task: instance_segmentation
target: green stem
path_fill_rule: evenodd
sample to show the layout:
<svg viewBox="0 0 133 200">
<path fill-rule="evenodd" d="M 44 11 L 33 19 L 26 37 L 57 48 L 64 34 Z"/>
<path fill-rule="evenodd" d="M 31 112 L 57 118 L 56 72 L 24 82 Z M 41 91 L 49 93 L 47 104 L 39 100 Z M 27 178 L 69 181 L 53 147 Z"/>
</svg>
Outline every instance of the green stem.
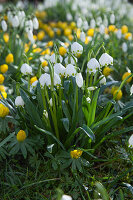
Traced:
<svg viewBox="0 0 133 200">
<path fill-rule="evenodd" d="M 28 90 L 30 93 L 30 74 L 28 74 Z"/>
</svg>

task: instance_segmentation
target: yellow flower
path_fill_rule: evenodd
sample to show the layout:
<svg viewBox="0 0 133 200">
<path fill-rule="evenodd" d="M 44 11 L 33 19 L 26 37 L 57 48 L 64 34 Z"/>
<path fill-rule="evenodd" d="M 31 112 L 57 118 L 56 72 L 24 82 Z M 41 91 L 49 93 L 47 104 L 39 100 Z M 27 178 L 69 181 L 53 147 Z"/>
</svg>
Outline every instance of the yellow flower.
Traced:
<svg viewBox="0 0 133 200">
<path fill-rule="evenodd" d="M 61 30 L 59 28 L 56 30 L 56 33 L 59 37 L 61 34 Z"/>
<path fill-rule="evenodd" d="M 3 84 L 5 78 L 4 77 L 1 73 L 0 75 L 0 84 Z"/>
<path fill-rule="evenodd" d="M 17 136 L 16 137 L 19 142 L 23 142 L 26 138 L 26 134 L 25 131 L 21 130 L 17 133 Z"/>
<path fill-rule="evenodd" d="M 4 64 L 0 66 L 0 70 L 2 73 L 6 73 L 8 69 L 8 65 L 6 64 Z"/>
<path fill-rule="evenodd" d="M 73 30 L 76 26 L 76 23 L 75 22 L 71 22 L 70 26 Z"/>
<path fill-rule="evenodd" d="M 124 80 L 130 75 L 132 74 L 129 72 L 125 72 L 122 77 L 122 80 Z M 132 78 L 131 76 L 130 78 L 126 80 L 127 83 L 131 82 Z"/>
<path fill-rule="evenodd" d="M 118 89 L 119 87 L 117 86 L 113 86 L 111 89 L 111 93 L 113 96 L 114 91 Z"/>
<path fill-rule="evenodd" d="M 106 27 L 104 31 L 106 35 L 107 33 L 108 35 L 108 28 Z"/>
<path fill-rule="evenodd" d="M 66 28 L 64 31 L 64 35 L 67 36 L 69 36 L 72 32 L 73 31 L 69 28 Z"/>
<path fill-rule="evenodd" d="M 110 76 L 110 74 L 112 70 L 111 68 L 107 67 L 106 66 L 103 70 L 103 75 L 107 77 L 109 74 Z"/>
<path fill-rule="evenodd" d="M 124 34 L 128 32 L 128 27 L 125 25 L 124 24 L 121 28 L 122 35 L 123 34 Z"/>
<path fill-rule="evenodd" d="M 0 98 L 1 100 L 3 95 L 4 99 L 8 98 L 7 97 L 7 93 L 5 92 L 0 92 L 2 93 L 2 97 L 0 94 Z"/>
<path fill-rule="evenodd" d="M 36 41 L 37 40 L 37 36 L 35 35 L 33 35 L 34 40 Z"/>
<path fill-rule="evenodd" d="M 94 29 L 92 28 L 88 30 L 87 33 L 88 36 L 93 37 L 94 35 Z"/>
<path fill-rule="evenodd" d="M 5 92 L 5 87 L 2 85 L 0 85 L 0 90 L 1 92 Z"/>
<path fill-rule="evenodd" d="M 132 37 L 132 33 L 129 32 L 125 34 L 125 38 L 126 40 L 130 40 Z"/>
<path fill-rule="evenodd" d="M 32 85 L 36 80 L 37 82 L 37 77 L 35 76 L 30 79 L 30 84 Z"/>
<path fill-rule="evenodd" d="M 79 39 L 80 37 L 81 31 L 82 30 L 78 29 L 76 31 L 77 38 Z M 71 40 L 70 39 L 70 41 L 71 41 Z"/>
<path fill-rule="evenodd" d="M 118 89 L 115 90 L 114 90 L 113 94 L 113 98 L 114 96 L 115 98 L 116 100 L 120 100 L 122 97 L 122 91 L 120 89 L 118 93 L 116 92 L 118 91 Z M 118 94 L 116 95 L 116 93 Z M 115 95 L 117 96 L 115 97 Z"/>
<path fill-rule="evenodd" d="M 42 67 L 46 67 L 48 64 L 48 63 L 45 59 L 42 63 Z"/>
<path fill-rule="evenodd" d="M 38 40 L 41 40 L 39 41 L 43 40 L 43 39 L 45 36 L 45 32 L 44 31 L 40 31 L 37 35 Z"/>
<path fill-rule="evenodd" d="M 4 33 L 3 38 L 6 43 L 8 43 L 9 39 L 9 34 L 8 33 Z"/>
<path fill-rule="evenodd" d="M 116 25 L 109 25 L 108 29 L 109 31 L 110 32 L 114 32 L 116 27 L 114 26 Z"/>
<path fill-rule="evenodd" d="M 53 38 L 54 36 L 54 31 L 52 30 L 51 29 L 48 33 L 49 37 Z"/>
<path fill-rule="evenodd" d="M 42 49 L 38 47 L 39 48 L 34 48 L 33 51 L 33 53 L 38 53 L 42 51 Z"/>
<path fill-rule="evenodd" d="M 60 48 L 59 46 L 59 53 L 62 57 L 63 56 L 65 55 L 67 51 L 65 47 L 61 46 Z"/>
<path fill-rule="evenodd" d="M 74 37 L 73 36 L 71 33 L 69 36 L 68 34 L 68 38 L 71 42 L 72 41 Z"/>
<path fill-rule="evenodd" d="M 54 45 L 53 41 L 49 41 L 47 44 L 47 47 L 53 47 L 53 43 Z"/>
<path fill-rule="evenodd" d="M 5 60 L 7 64 L 13 63 L 14 61 L 13 53 L 12 55 L 11 53 L 7 55 Z"/>
<path fill-rule="evenodd" d="M 89 42 L 89 38 L 87 36 L 85 39 L 85 44 L 87 45 Z"/>
<path fill-rule="evenodd" d="M 82 155 L 83 151 L 79 150 L 74 150 L 70 152 L 71 157 L 77 159 Z"/>
<path fill-rule="evenodd" d="M 4 106 L 1 102 L 0 104 L 0 117 L 3 118 L 9 114 L 9 110 L 8 107 Z"/>
</svg>

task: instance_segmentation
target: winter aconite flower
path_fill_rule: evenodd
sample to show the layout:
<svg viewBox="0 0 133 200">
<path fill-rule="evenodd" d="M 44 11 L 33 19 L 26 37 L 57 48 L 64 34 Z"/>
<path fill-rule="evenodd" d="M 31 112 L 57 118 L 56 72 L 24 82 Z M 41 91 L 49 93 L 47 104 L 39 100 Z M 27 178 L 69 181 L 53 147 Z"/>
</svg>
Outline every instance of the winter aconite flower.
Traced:
<svg viewBox="0 0 133 200">
<path fill-rule="evenodd" d="M 123 34 L 124 34 L 128 32 L 128 27 L 125 25 L 124 24 L 121 28 L 122 35 Z"/>
<path fill-rule="evenodd" d="M 10 64 L 14 62 L 14 60 L 13 53 L 12 55 L 11 53 L 7 55 L 5 60 L 7 64 Z"/>
<path fill-rule="evenodd" d="M 71 52 L 77 57 L 79 57 L 83 52 L 83 46 L 78 43 L 79 42 L 74 42 L 71 46 Z"/>
<path fill-rule="evenodd" d="M 92 58 L 92 60 L 91 58 L 87 64 L 88 70 L 90 74 L 93 73 L 95 74 L 96 72 L 96 70 L 97 72 L 99 68 L 100 70 L 100 65 L 98 61 L 94 58 Z"/>
<path fill-rule="evenodd" d="M 120 100 L 122 98 L 122 91 L 120 89 L 119 92 L 117 93 L 118 89 L 114 90 L 114 92 L 113 92 L 113 97 L 115 97 L 115 100 L 117 100 L 117 101 Z M 117 94 L 117 95 L 116 95 Z M 116 96 L 116 97 L 115 96 Z"/>
<path fill-rule="evenodd" d="M 0 104 L 0 117 L 3 118 L 9 114 L 9 109 L 1 103 Z"/>
<path fill-rule="evenodd" d="M 103 71 L 103 75 L 106 77 L 109 76 L 112 71 L 112 69 L 108 67 L 104 67 Z"/>
<path fill-rule="evenodd" d="M 113 58 L 109 55 L 107 53 L 103 53 L 100 58 L 99 61 L 99 62 L 101 66 L 112 65 L 113 63 Z"/>
<path fill-rule="evenodd" d="M 5 78 L 4 77 L 1 73 L 0 75 L 0 84 L 3 84 Z"/>
<path fill-rule="evenodd" d="M 23 142 L 26 138 L 26 134 L 25 131 L 21 130 L 17 133 L 17 136 L 16 137 L 19 142 Z"/>
<path fill-rule="evenodd" d="M 60 48 L 59 46 L 59 53 L 62 57 L 63 56 L 65 55 L 67 51 L 65 47 L 61 46 Z"/>
<path fill-rule="evenodd" d="M 8 70 L 8 65 L 6 64 L 4 64 L 0 66 L 0 70 L 2 73 L 6 73 Z"/>
<path fill-rule="evenodd" d="M 27 75 L 27 74 L 31 74 L 32 73 L 32 69 L 31 66 L 27 65 L 29 64 L 24 63 L 21 67 L 21 69 L 20 69 L 22 74 Z"/>
<path fill-rule="evenodd" d="M 35 76 L 30 79 L 30 84 L 32 85 L 36 80 L 37 82 L 37 77 Z"/>
<path fill-rule="evenodd" d="M 4 90 L 4 92 L 0 92 L 2 93 L 2 95 L 0 94 L 0 99 L 4 98 L 5 100 L 7 98 L 7 94 Z"/>
<path fill-rule="evenodd" d="M 93 37 L 94 35 L 94 29 L 92 28 L 88 30 L 87 33 L 88 36 Z"/>
<path fill-rule="evenodd" d="M 129 147 L 132 148 L 133 148 L 133 133 L 129 139 L 128 144 L 129 142 Z"/>
<path fill-rule="evenodd" d="M 132 74 L 129 72 L 125 72 L 122 77 L 122 80 L 124 80 L 130 75 Z M 131 82 L 132 78 L 132 77 L 128 78 L 126 81 L 127 83 Z"/>
<path fill-rule="evenodd" d="M 21 96 L 17 96 L 15 100 L 15 105 L 18 106 L 22 106 L 23 107 L 24 106 L 24 102 Z"/>
<path fill-rule="evenodd" d="M 42 63 L 42 67 L 44 67 L 48 66 L 48 63 L 45 59 Z"/>
<path fill-rule="evenodd" d="M 78 159 L 80 156 L 81 158 L 81 156 L 83 152 L 84 151 L 78 150 L 74 150 L 70 152 L 71 158 L 72 158 Z"/>
</svg>

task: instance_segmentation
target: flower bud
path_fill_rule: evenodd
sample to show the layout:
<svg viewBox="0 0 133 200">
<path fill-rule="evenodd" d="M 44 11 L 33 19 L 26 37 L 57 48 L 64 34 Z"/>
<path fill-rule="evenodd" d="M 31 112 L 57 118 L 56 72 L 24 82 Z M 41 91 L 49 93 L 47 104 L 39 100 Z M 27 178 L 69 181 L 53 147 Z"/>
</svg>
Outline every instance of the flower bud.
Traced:
<svg viewBox="0 0 133 200">
<path fill-rule="evenodd" d="M 22 106 L 23 107 L 24 106 L 24 102 L 21 96 L 17 96 L 15 100 L 15 105 L 18 106 Z"/>
<path fill-rule="evenodd" d="M 2 20 L 1 23 L 2 29 L 4 32 L 7 31 L 7 24 L 5 20 Z"/>
</svg>

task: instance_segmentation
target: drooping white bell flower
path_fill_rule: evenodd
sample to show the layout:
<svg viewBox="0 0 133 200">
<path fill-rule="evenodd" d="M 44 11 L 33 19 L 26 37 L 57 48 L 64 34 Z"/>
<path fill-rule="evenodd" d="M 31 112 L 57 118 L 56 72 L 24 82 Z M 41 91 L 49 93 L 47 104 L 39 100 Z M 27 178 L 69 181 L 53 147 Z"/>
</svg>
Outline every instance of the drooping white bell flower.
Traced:
<svg viewBox="0 0 133 200">
<path fill-rule="evenodd" d="M 95 74 L 98 70 L 99 68 L 100 70 L 100 65 L 98 61 L 94 58 L 92 58 L 92 60 L 91 58 L 87 64 L 88 69 L 90 74 L 93 73 Z"/>
<path fill-rule="evenodd" d="M 54 85 L 57 86 L 61 85 L 61 80 L 58 74 L 54 73 Z"/>
<path fill-rule="evenodd" d="M 44 109 L 43 114 L 46 118 L 48 118 L 48 114 L 47 110 L 45 110 Z"/>
<path fill-rule="evenodd" d="M 102 75 L 98 78 L 102 80 L 99 81 L 99 83 L 105 85 L 106 83 L 106 79 L 104 75 Z"/>
<path fill-rule="evenodd" d="M 54 72 L 59 75 L 65 75 L 66 68 L 60 63 L 56 63 L 54 66 Z"/>
<path fill-rule="evenodd" d="M 67 77 L 71 76 L 75 76 L 76 74 L 76 70 L 74 65 L 70 64 L 69 63 L 66 67 L 66 76 L 69 76 Z"/>
<path fill-rule="evenodd" d="M 85 21 L 83 23 L 83 28 L 86 32 L 88 30 L 89 26 L 88 27 L 88 23 L 89 22 Z"/>
<path fill-rule="evenodd" d="M 90 23 L 90 27 L 93 28 L 95 28 L 96 24 L 95 20 L 93 19 L 91 19 Z"/>
<path fill-rule="evenodd" d="M 68 195 L 63 195 L 61 199 L 62 200 L 72 200 L 72 197 Z"/>
<path fill-rule="evenodd" d="M 73 17 L 72 17 L 71 13 L 67 13 L 66 17 L 68 21 L 72 21 Z"/>
<path fill-rule="evenodd" d="M 121 39 L 122 35 L 121 29 L 118 29 L 118 31 L 116 33 L 117 38 L 120 39 Z"/>
<path fill-rule="evenodd" d="M 126 43 L 125 42 L 122 44 L 122 48 L 123 52 L 127 52 L 128 47 Z"/>
<path fill-rule="evenodd" d="M 2 20 L 1 23 L 2 29 L 4 32 L 7 31 L 7 24 L 5 20 Z"/>
<path fill-rule="evenodd" d="M 115 15 L 112 13 L 110 17 L 110 23 L 113 24 L 115 23 Z"/>
<path fill-rule="evenodd" d="M 97 17 L 96 22 L 99 27 L 102 23 L 102 19 L 99 15 L 99 17 Z"/>
<path fill-rule="evenodd" d="M 32 72 L 32 67 L 25 63 L 21 66 L 21 70 L 20 68 L 21 73 L 25 75 L 33 73 Z"/>
<path fill-rule="evenodd" d="M 133 93 L 133 84 L 130 89 L 130 95 L 132 95 Z"/>
<path fill-rule="evenodd" d="M 50 106 L 52 107 L 53 105 L 52 97 L 49 101 Z"/>
<path fill-rule="evenodd" d="M 91 101 L 90 97 L 87 97 L 86 99 L 87 103 L 91 103 Z"/>
<path fill-rule="evenodd" d="M 75 61 L 77 64 L 78 59 L 74 56 L 74 58 L 72 57 L 70 57 L 70 64 L 75 65 Z M 67 56 L 64 61 L 65 61 L 65 64 L 69 64 L 69 61 L 68 56 Z"/>
<path fill-rule="evenodd" d="M 102 34 L 104 34 L 105 30 L 105 27 L 102 23 L 99 28 L 99 32 Z"/>
<path fill-rule="evenodd" d="M 11 22 L 13 27 L 16 28 L 19 26 L 19 20 L 17 15 L 13 16 L 13 17 Z"/>
<path fill-rule="evenodd" d="M 35 41 L 33 37 L 33 33 L 30 29 L 28 32 L 28 39 L 31 41 L 32 45 Z"/>
<path fill-rule="evenodd" d="M 96 86 L 92 86 L 87 88 L 88 92 L 91 91 L 95 90 L 96 89 L 98 88 Z"/>
<path fill-rule="evenodd" d="M 103 23 L 106 28 L 108 25 L 108 21 L 107 17 L 104 17 Z"/>
<path fill-rule="evenodd" d="M 24 102 L 21 96 L 17 96 L 15 100 L 15 105 L 18 106 L 22 106 L 23 107 L 24 106 Z"/>
<path fill-rule="evenodd" d="M 36 31 L 39 27 L 39 23 L 37 18 L 35 16 L 33 19 L 33 26 Z"/>
<path fill-rule="evenodd" d="M 100 58 L 99 61 L 100 65 L 103 66 L 109 65 L 113 65 L 113 59 L 109 54 L 105 53 L 103 53 Z"/>
<path fill-rule="evenodd" d="M 8 20 L 11 24 L 12 22 L 12 20 L 13 16 L 11 11 L 8 11 L 7 14 Z"/>
<path fill-rule="evenodd" d="M 50 56 L 50 59 L 51 63 L 55 63 L 53 64 L 58 63 L 56 61 L 56 57 L 54 53 Z M 63 59 L 61 55 L 60 54 L 58 58 L 60 62 L 61 63 Z"/>
<path fill-rule="evenodd" d="M 81 73 L 77 73 L 76 76 L 76 83 L 80 89 L 83 85 L 83 78 Z"/>
<path fill-rule="evenodd" d="M 76 56 L 80 56 L 83 52 L 83 46 L 78 43 L 79 42 L 74 42 L 71 46 L 71 52 Z"/>
<path fill-rule="evenodd" d="M 128 144 L 129 142 L 129 147 L 132 148 L 133 148 L 133 133 L 129 139 Z"/>
<path fill-rule="evenodd" d="M 27 20 L 25 23 L 25 29 L 27 33 L 29 30 L 33 31 L 33 24 L 32 20 Z"/>
<path fill-rule="evenodd" d="M 77 23 L 77 27 L 80 28 L 81 28 L 83 22 L 81 18 L 78 18 Z"/>
<path fill-rule="evenodd" d="M 86 37 L 84 32 L 82 31 L 80 35 L 80 38 L 82 42 L 85 42 Z"/>
<path fill-rule="evenodd" d="M 44 87 L 45 83 L 48 87 L 51 85 L 51 78 L 49 74 L 45 73 L 44 75 L 43 73 L 39 79 L 39 81 L 42 87 Z"/>
<path fill-rule="evenodd" d="M 107 34 L 105 34 L 104 37 L 105 40 L 108 40 L 109 39 L 109 35 Z"/>
<path fill-rule="evenodd" d="M 21 25 L 22 22 L 25 18 L 25 12 L 23 11 L 19 11 L 18 13 L 18 17 L 20 25 Z"/>
<path fill-rule="evenodd" d="M 0 4 L 0 14 L 3 10 L 3 5 Z"/>
</svg>

